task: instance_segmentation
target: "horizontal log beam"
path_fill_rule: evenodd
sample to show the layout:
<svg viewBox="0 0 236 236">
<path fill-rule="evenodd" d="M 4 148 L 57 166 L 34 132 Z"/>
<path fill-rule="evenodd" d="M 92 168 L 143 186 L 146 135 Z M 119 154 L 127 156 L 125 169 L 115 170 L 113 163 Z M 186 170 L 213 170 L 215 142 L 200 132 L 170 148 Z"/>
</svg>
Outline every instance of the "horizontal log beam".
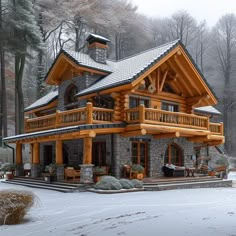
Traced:
<svg viewBox="0 0 236 236">
<path fill-rule="evenodd" d="M 147 131 L 144 129 L 139 129 L 141 130 L 137 130 L 121 133 L 121 136 L 124 137 L 139 136 L 146 135 Z"/>
<path fill-rule="evenodd" d="M 168 138 L 176 138 L 180 137 L 180 132 L 176 132 L 172 133 L 165 133 L 154 135 L 153 134 L 153 138 L 157 139 Z"/>
<path fill-rule="evenodd" d="M 201 142 L 208 141 L 210 139 L 210 135 L 202 135 L 204 136 L 200 136 L 187 138 L 188 141 L 193 142 Z"/>
<path fill-rule="evenodd" d="M 204 144 L 206 144 L 208 146 L 216 146 L 221 145 L 225 143 L 225 140 L 221 140 L 223 141 L 216 141 L 204 142 Z"/>
</svg>

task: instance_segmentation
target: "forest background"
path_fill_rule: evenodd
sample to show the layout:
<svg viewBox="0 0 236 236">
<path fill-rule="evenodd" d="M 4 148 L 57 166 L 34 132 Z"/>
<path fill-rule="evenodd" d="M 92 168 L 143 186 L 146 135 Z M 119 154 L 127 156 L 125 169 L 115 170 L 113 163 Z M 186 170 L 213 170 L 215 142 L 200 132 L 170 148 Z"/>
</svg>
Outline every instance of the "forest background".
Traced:
<svg viewBox="0 0 236 236">
<path fill-rule="evenodd" d="M 208 27 L 206 21 L 199 22 L 185 10 L 179 10 L 169 17 L 162 18 L 158 17 L 158 11 L 155 18 L 149 18 L 137 12 L 137 6 L 127 0 L 11 0 L 0 0 L 0 112 L 0 144 L 2 137 L 22 133 L 24 128 L 24 108 L 55 88 L 47 86 L 44 82 L 44 77 L 61 48 L 86 52 L 85 40 L 90 32 L 99 34 L 110 39 L 108 55 L 110 59 L 118 60 L 179 38 L 187 49 L 217 96 L 219 103 L 216 108 L 222 112 L 222 118 L 226 139 L 225 152 L 232 156 L 236 154 L 236 49 L 236 15 L 228 13 L 222 16 L 214 26 Z"/>
</svg>

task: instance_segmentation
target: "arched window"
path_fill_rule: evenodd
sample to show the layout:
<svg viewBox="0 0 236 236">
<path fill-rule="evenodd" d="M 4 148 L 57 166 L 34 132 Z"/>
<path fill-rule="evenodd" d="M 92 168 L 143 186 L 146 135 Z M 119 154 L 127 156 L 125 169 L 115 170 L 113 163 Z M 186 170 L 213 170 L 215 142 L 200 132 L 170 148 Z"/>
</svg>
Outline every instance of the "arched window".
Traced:
<svg viewBox="0 0 236 236">
<path fill-rule="evenodd" d="M 165 152 L 165 165 L 166 163 L 175 165 L 179 166 L 183 166 L 184 164 L 183 155 L 182 151 L 178 145 L 174 143 L 170 144 L 169 144 Z"/>
<path fill-rule="evenodd" d="M 78 91 L 77 87 L 73 84 L 72 84 L 68 86 L 65 92 L 64 101 L 65 108 L 69 110 L 69 109 L 73 109 L 78 107 L 78 99 L 74 96 L 76 95 Z"/>
</svg>

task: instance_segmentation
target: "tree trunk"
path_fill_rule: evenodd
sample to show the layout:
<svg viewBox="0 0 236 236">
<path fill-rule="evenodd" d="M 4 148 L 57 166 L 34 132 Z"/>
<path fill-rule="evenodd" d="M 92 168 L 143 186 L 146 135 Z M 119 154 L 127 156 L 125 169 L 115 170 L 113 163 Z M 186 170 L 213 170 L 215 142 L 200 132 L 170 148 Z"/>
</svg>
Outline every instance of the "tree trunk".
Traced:
<svg viewBox="0 0 236 236">
<path fill-rule="evenodd" d="M 4 49 L 0 49 L 1 65 L 1 87 L 2 91 L 1 92 L 1 103 L 2 121 L 2 131 L 3 137 L 7 137 L 7 111 L 6 94 L 6 86 L 5 69 L 5 54 Z"/>
<path fill-rule="evenodd" d="M 15 99 L 15 115 L 16 125 L 15 123 L 16 128 L 15 132 L 16 134 L 20 134 L 24 132 L 24 100 L 22 88 L 22 82 L 24 69 L 25 63 L 25 54 L 21 54 L 17 53 L 15 55 L 15 88 L 16 92 Z"/>
</svg>

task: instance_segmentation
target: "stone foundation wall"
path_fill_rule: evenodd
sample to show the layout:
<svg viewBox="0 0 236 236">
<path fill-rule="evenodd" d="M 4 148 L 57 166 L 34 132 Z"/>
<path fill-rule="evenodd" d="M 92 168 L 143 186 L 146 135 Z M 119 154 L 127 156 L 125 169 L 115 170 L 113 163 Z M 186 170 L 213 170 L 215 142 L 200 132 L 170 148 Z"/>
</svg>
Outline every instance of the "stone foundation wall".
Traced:
<svg viewBox="0 0 236 236">
<path fill-rule="evenodd" d="M 123 165 L 130 164 L 132 160 L 131 158 L 132 152 L 131 147 L 132 149 L 132 141 L 146 141 L 148 144 L 148 161 L 147 159 L 148 176 L 152 177 L 163 176 L 161 169 L 164 163 L 165 152 L 168 146 L 168 144 L 173 143 L 177 144 L 183 152 L 184 160 L 184 165 L 189 165 L 191 166 L 193 162 L 192 158 L 194 155 L 194 147 L 193 143 L 189 142 L 184 138 L 172 139 L 153 139 L 151 135 L 148 135 L 144 137 L 135 137 L 125 138 L 115 133 L 114 138 L 114 145 L 113 152 L 115 164 L 114 176 L 118 177 L 122 177 Z"/>
</svg>

